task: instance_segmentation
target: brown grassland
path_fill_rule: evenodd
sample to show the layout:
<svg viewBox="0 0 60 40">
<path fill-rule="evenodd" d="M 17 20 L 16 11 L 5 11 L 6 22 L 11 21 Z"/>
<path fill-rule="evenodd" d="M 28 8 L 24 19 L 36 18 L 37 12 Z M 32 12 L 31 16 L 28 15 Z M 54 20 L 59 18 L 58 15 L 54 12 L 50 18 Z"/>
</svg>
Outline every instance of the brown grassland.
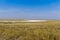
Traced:
<svg viewBox="0 0 60 40">
<path fill-rule="evenodd" d="M 0 40 L 60 40 L 60 21 L 58 20 L 59 21 L 54 21 L 40 22 L 35 22 L 37 23 L 33 22 L 0 22 Z"/>
</svg>

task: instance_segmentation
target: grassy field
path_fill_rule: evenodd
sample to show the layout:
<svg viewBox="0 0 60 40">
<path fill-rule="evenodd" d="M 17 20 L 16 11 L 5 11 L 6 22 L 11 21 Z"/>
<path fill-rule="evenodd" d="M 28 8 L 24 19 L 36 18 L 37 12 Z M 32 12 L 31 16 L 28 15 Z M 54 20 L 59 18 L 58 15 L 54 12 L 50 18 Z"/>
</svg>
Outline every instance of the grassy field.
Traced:
<svg viewBox="0 0 60 40">
<path fill-rule="evenodd" d="M 0 40 L 60 40 L 60 21 L 58 20 L 59 21 L 54 20 L 53 21 L 41 22 L 0 22 Z"/>
</svg>

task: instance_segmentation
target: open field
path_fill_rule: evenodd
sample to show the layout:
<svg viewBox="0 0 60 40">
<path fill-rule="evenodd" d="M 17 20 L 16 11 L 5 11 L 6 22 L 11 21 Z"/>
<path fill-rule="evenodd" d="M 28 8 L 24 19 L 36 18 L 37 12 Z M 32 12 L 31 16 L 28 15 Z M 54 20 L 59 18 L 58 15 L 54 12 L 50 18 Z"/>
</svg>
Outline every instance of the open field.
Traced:
<svg viewBox="0 0 60 40">
<path fill-rule="evenodd" d="M 0 22 L 0 40 L 60 40 L 60 21 L 58 20 L 49 20 L 51 21 L 41 22 Z"/>
</svg>

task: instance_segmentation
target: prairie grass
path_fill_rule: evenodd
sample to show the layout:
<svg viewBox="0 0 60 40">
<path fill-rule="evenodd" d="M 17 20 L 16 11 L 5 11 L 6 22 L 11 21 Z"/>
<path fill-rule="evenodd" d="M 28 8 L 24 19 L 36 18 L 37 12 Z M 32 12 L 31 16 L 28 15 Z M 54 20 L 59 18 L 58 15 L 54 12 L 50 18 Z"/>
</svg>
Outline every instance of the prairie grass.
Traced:
<svg viewBox="0 0 60 40">
<path fill-rule="evenodd" d="M 23 23 L 25 22 L 20 22 L 16 23 L 18 22 L 14 23 L 6 23 L 4 22 L 0 23 L 0 40 L 60 40 L 60 21 L 49 21 L 45 22 L 38 22 L 34 23 L 33 21 L 33 23 L 27 22 Z"/>
</svg>

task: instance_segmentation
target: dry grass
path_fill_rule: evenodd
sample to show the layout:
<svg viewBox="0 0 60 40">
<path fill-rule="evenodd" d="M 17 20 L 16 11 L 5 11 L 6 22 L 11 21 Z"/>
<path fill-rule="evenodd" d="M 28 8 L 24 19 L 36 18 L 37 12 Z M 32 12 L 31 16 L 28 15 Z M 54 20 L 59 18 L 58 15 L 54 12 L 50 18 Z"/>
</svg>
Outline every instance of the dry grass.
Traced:
<svg viewBox="0 0 60 40">
<path fill-rule="evenodd" d="M 48 22 L 44 22 L 38 23 L 39 22 L 35 23 L 31 23 L 25 22 L 27 23 L 21 23 L 19 22 L 20 23 L 15 22 L 17 23 L 3 23 L 5 22 L 0 23 L 0 40 L 60 40 L 60 21 L 46 21 Z"/>
</svg>

